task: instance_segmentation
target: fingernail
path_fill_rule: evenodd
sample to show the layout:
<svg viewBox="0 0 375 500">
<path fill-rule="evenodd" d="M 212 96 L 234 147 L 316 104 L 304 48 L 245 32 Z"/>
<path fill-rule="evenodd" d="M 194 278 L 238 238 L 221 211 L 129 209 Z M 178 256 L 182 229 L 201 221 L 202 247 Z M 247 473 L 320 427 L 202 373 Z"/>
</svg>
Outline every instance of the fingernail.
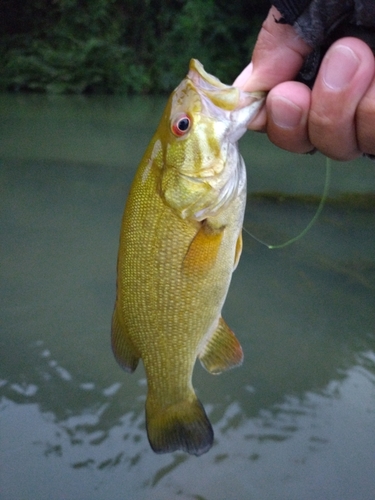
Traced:
<svg viewBox="0 0 375 500">
<path fill-rule="evenodd" d="M 328 87 L 333 90 L 339 90 L 346 86 L 350 81 L 356 72 L 360 63 L 360 61 L 354 52 L 348 47 L 340 45 L 333 48 L 329 53 L 327 58 L 324 63 L 323 76 L 323 80 Z"/>
<path fill-rule="evenodd" d="M 277 126 L 281 128 L 288 129 L 293 129 L 301 123 L 302 117 L 302 109 L 294 103 L 284 97 L 278 96 L 273 96 L 270 105 L 272 119 Z"/>
<path fill-rule="evenodd" d="M 251 76 L 253 68 L 253 63 L 251 62 L 240 74 L 236 79 L 232 85 L 238 88 L 244 88 L 247 82 Z"/>
</svg>

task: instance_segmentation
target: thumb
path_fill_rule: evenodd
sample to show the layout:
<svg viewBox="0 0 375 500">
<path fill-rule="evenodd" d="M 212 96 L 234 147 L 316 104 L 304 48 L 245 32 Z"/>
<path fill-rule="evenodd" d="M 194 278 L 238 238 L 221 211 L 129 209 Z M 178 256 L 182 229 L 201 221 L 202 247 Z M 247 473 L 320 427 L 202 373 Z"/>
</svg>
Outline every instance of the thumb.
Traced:
<svg viewBox="0 0 375 500">
<path fill-rule="evenodd" d="M 252 57 L 252 61 L 235 80 L 234 85 L 247 91 L 268 91 L 276 85 L 282 82 L 294 79 L 301 67 L 305 58 L 313 49 L 299 37 L 293 27 L 287 24 L 277 23 L 276 21 L 282 17 L 279 11 L 274 7 L 272 7 L 259 33 Z"/>
</svg>

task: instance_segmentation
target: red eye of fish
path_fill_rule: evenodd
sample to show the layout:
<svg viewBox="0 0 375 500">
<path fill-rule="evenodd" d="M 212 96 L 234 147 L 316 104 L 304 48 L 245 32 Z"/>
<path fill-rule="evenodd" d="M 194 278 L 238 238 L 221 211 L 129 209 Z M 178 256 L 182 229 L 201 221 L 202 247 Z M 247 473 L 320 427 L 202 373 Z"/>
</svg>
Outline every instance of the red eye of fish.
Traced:
<svg viewBox="0 0 375 500">
<path fill-rule="evenodd" d="M 172 130 L 173 134 L 179 137 L 182 136 L 187 133 L 190 128 L 191 123 L 191 119 L 186 115 L 179 115 L 175 120 L 172 125 Z"/>
</svg>

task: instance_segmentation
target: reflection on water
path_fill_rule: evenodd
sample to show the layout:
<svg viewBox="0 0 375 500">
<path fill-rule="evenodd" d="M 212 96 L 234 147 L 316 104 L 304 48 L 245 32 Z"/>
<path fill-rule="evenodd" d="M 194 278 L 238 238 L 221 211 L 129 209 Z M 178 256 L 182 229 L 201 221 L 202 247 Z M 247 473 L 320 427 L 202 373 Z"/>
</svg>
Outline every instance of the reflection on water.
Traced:
<svg viewBox="0 0 375 500">
<path fill-rule="evenodd" d="M 174 498 L 207 500 L 250 499 L 372 499 L 375 486 L 375 300 L 374 212 L 363 208 L 327 206 L 317 224 L 303 240 L 285 250 L 271 251 L 244 235 L 244 255 L 236 271 L 223 315 L 241 340 L 245 353 L 245 364 L 240 368 L 213 378 L 197 364 L 193 382 L 215 428 L 215 444 L 210 452 L 198 458 L 179 453 L 155 456 L 148 444 L 144 426 L 145 376 L 142 366 L 131 376 L 120 371 L 109 348 L 109 327 L 114 298 L 117 243 L 123 205 L 133 170 L 98 163 L 10 158 L 10 141 L 0 167 L 2 247 L 1 257 L 2 297 L 0 347 L 1 499 L 159 499 Z M 304 227 L 314 212 L 313 206 L 299 202 L 275 203 L 268 200 L 249 200 L 245 228 L 270 243 L 286 240 Z M 268 146 L 256 145 L 258 157 L 269 155 Z M 133 130 L 136 122 L 133 116 L 128 126 Z M 152 132 L 148 129 L 141 134 L 142 140 Z M 138 155 L 145 143 L 140 141 Z"/>
</svg>

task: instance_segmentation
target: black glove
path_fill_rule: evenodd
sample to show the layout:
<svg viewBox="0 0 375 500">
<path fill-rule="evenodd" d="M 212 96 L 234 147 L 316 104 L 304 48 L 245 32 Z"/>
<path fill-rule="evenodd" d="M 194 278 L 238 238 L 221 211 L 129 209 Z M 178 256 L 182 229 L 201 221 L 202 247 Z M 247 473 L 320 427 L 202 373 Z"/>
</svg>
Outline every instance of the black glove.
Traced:
<svg viewBox="0 0 375 500">
<path fill-rule="evenodd" d="M 375 0 L 273 0 L 272 4 L 281 12 L 282 17 L 274 21 L 292 25 L 299 36 L 315 50 L 307 57 L 297 79 L 312 87 L 323 56 L 335 40 L 347 36 L 351 36 L 361 39 L 368 44 L 375 55 Z"/>
</svg>

